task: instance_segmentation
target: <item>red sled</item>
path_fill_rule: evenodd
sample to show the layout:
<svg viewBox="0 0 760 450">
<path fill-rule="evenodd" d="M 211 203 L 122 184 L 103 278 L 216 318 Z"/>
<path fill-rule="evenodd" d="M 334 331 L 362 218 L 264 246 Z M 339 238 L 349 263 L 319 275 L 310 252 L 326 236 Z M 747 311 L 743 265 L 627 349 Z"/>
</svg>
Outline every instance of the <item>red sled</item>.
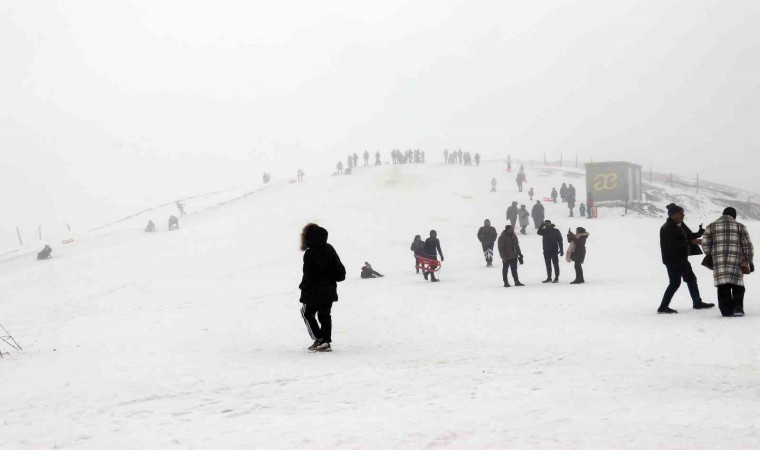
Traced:
<svg viewBox="0 0 760 450">
<path fill-rule="evenodd" d="M 554 202 L 554 199 L 550 197 L 545 197 L 544 200 L 546 202 Z"/>
<path fill-rule="evenodd" d="M 439 271 L 441 267 L 441 262 L 435 259 L 429 258 L 423 256 L 415 255 L 417 263 L 416 268 L 428 273 L 434 273 Z"/>
</svg>

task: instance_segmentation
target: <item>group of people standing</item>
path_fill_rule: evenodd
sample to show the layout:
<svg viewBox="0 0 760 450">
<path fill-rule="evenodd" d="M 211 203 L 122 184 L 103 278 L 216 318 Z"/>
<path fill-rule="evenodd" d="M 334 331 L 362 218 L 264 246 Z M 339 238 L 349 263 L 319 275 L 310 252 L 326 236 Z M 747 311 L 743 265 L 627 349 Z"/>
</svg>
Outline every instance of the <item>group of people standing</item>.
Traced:
<svg viewBox="0 0 760 450">
<path fill-rule="evenodd" d="M 393 150 L 391 153 L 393 164 L 423 163 L 425 162 L 425 152 L 418 149 L 414 151 L 410 149 L 404 152 L 400 150 Z"/>
<path fill-rule="evenodd" d="M 569 217 L 574 217 L 574 210 L 576 203 L 576 188 L 571 184 L 562 183 L 559 193 L 556 188 L 552 188 L 551 197 L 552 201 L 556 204 L 558 195 L 562 203 L 566 203 L 570 211 Z M 580 203 L 579 212 L 581 217 L 585 217 L 587 208 L 583 203 Z"/>
<path fill-rule="evenodd" d="M 725 317 L 744 317 L 743 303 L 745 291 L 743 276 L 754 272 L 754 248 L 746 226 L 736 221 L 737 211 L 732 207 L 727 207 L 719 218 L 705 229 L 701 224 L 697 232 L 693 231 L 684 223 L 685 213 L 684 208 L 672 203 L 667 206 L 668 218 L 660 230 L 660 242 L 662 261 L 668 273 L 669 283 L 657 312 L 661 314 L 676 314 L 677 310 L 670 308 L 670 304 L 682 281 L 686 282 L 694 309 L 709 309 L 715 307 L 714 303 L 704 302 L 700 294 L 697 278 L 688 259 L 691 256 L 704 255 L 702 265 L 713 271 L 714 284 L 716 288 L 720 312 Z"/>
<path fill-rule="evenodd" d="M 524 264 L 524 257 L 519 244 L 519 239 L 512 224 L 508 224 L 498 237 L 497 249 L 502 260 L 502 275 L 505 288 L 510 286 L 507 273 L 511 272 L 515 286 L 525 286 L 519 281 L 518 270 L 518 264 Z M 563 236 L 551 221 L 545 219 L 538 227 L 538 233 L 543 239 L 543 253 L 547 274 L 547 278 L 542 283 L 558 283 L 560 271 L 559 264 L 559 257 L 564 256 Z M 586 251 L 586 241 L 589 235 L 583 227 L 577 227 L 575 234 L 568 228 L 567 239 L 569 244 L 566 261 L 575 263 L 576 279 L 570 284 L 581 284 L 585 282 L 582 265 L 585 261 Z M 493 263 L 493 252 L 497 237 L 496 229 L 491 225 L 490 220 L 485 220 L 484 225 L 478 230 L 477 237 L 481 243 L 487 266 L 491 267 Z"/>
<path fill-rule="evenodd" d="M 447 148 L 443 152 L 444 158 L 444 162 L 452 164 L 472 165 L 473 160 L 478 167 L 481 159 L 480 154 L 476 152 L 474 156 L 469 152 L 464 152 L 460 149 L 451 151 L 451 153 Z"/>
</svg>

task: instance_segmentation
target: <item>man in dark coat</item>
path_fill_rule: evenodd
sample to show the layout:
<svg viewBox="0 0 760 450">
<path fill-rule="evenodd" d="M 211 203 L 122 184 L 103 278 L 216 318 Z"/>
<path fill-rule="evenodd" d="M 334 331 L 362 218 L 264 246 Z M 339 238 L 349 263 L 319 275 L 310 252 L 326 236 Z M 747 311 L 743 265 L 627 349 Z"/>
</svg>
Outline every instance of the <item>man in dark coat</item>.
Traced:
<svg viewBox="0 0 760 450">
<path fill-rule="evenodd" d="M 562 183 L 561 187 L 559 191 L 559 194 L 562 202 L 565 203 L 567 198 L 568 192 L 568 188 L 566 184 L 567 183 Z"/>
<path fill-rule="evenodd" d="M 694 309 L 707 309 L 715 306 L 711 303 L 704 303 L 701 298 L 696 276 L 688 260 L 689 255 L 693 249 L 692 245 L 698 245 L 702 243 L 694 233 L 689 232 L 683 225 L 684 209 L 672 203 L 667 206 L 668 218 L 660 230 L 660 242 L 662 261 L 666 267 L 669 279 L 669 283 L 657 312 L 661 314 L 673 314 L 678 312 L 668 306 L 681 284 L 682 280 L 686 282 L 692 299 Z"/>
<path fill-rule="evenodd" d="M 556 188 L 552 188 L 551 195 L 552 200 L 556 205 L 557 201 L 557 196 L 558 194 Z"/>
<path fill-rule="evenodd" d="M 543 223 L 545 216 L 545 209 L 543 205 L 542 205 L 540 201 L 536 201 L 536 203 L 533 207 L 531 212 L 531 216 L 533 219 L 535 228 L 538 229 L 541 223 Z"/>
<path fill-rule="evenodd" d="M 364 153 L 363 154 L 364 164 L 366 167 L 369 163 L 370 154 L 369 153 L 366 149 Z"/>
<path fill-rule="evenodd" d="M 309 351 L 331 351 L 331 335 L 332 329 L 331 310 L 333 302 L 338 302 L 337 283 L 345 280 L 346 271 L 335 249 L 327 243 L 328 231 L 315 224 L 309 224 L 302 230 L 301 243 L 301 250 L 305 251 L 303 261 L 303 277 L 299 287 L 301 291 L 300 301 L 303 305 L 301 311 L 304 320 L 311 337 L 315 340 Z M 319 318 L 319 324 L 315 317 Z"/>
<path fill-rule="evenodd" d="M 474 159 L 477 166 L 479 166 L 480 161 L 480 157 L 481 158 L 479 153 L 477 153 L 474 155 Z"/>
<path fill-rule="evenodd" d="M 560 273 L 559 266 L 559 256 L 564 256 L 563 242 L 563 238 L 560 231 L 554 225 L 550 220 L 546 220 L 539 228 L 537 233 L 543 237 L 543 253 L 546 266 L 547 278 L 543 283 L 550 283 L 548 282 L 558 283 L 558 278 Z M 554 268 L 555 276 L 552 280 L 552 264 Z"/>
<path fill-rule="evenodd" d="M 523 184 L 526 180 L 525 174 L 523 173 L 519 173 L 516 177 L 516 182 L 518 186 L 518 190 L 519 192 L 523 192 Z"/>
<path fill-rule="evenodd" d="M 515 201 L 513 201 L 511 206 L 507 208 L 506 217 L 508 221 L 509 221 L 513 228 L 514 228 L 518 218 L 518 203 Z"/>
<path fill-rule="evenodd" d="M 498 244 L 498 248 L 500 256 L 503 262 L 502 277 L 503 277 L 504 287 L 510 287 L 508 280 L 508 272 L 511 268 L 512 275 L 516 286 L 525 286 L 519 280 L 517 269 L 517 263 L 523 264 L 523 256 L 519 244 L 519 240 L 511 225 L 507 225 L 499 237 Z"/>
<path fill-rule="evenodd" d="M 497 238 L 497 233 L 494 227 L 491 226 L 490 220 L 486 219 L 484 222 L 484 226 L 479 229 L 477 235 L 478 240 L 481 242 L 484 255 L 488 267 L 492 267 L 494 244 Z"/>
<path fill-rule="evenodd" d="M 442 252 L 439 239 L 437 237 L 437 232 L 434 230 L 430 230 L 430 237 L 425 241 L 424 248 L 424 256 L 427 258 L 437 260 L 437 255 L 440 254 L 441 259 L 442 263 L 444 260 L 444 256 Z M 438 282 L 439 280 L 435 278 L 434 272 L 430 271 L 423 270 L 423 277 L 427 280 L 429 275 L 431 282 Z"/>
<path fill-rule="evenodd" d="M 572 193 L 568 192 L 567 198 L 566 199 L 570 213 L 569 217 L 574 217 L 575 197 Z"/>
</svg>

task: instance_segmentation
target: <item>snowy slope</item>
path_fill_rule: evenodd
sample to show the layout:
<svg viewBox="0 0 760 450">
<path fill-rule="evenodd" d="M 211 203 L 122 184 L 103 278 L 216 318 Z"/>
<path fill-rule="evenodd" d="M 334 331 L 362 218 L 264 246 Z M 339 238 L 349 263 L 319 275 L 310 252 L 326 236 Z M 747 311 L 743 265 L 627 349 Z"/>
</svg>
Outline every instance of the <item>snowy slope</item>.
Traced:
<svg viewBox="0 0 760 450">
<path fill-rule="evenodd" d="M 223 206 L 199 211 L 183 219 L 181 231 L 150 234 L 124 228 L 59 251 L 49 262 L 17 257 L 0 262 L 1 321 L 25 349 L 0 359 L 4 388 L 0 394 L 1 448 L 257 448 L 758 448 L 760 417 L 760 344 L 753 338 L 759 325 L 760 309 L 753 301 L 754 276 L 748 279 L 747 318 L 722 319 L 717 310 L 693 311 L 684 286 L 672 303 L 682 314 L 667 317 L 654 314 L 668 279 L 660 262 L 657 233 L 662 220 L 610 210 L 598 220 L 570 219 L 562 205 L 547 205 L 547 215 L 563 231 L 583 224 L 590 232 L 585 285 L 571 287 L 572 266 L 563 262 L 561 284 L 546 286 L 540 239 L 533 229 L 521 241 L 527 263 L 519 271 L 526 288 L 502 288 L 500 269 L 485 269 L 476 231 L 486 217 L 501 231 L 507 205 L 513 200 L 531 205 L 499 163 L 476 167 L 430 165 L 361 168 L 352 176 L 311 178 L 302 184 L 275 184 Z M 297 248 L 300 229 L 311 220 L 325 226 L 350 275 L 339 287 L 340 301 L 334 306 L 334 353 L 312 355 L 304 350 L 310 343 L 299 313 L 298 292 L 302 255 Z M 431 227 L 438 231 L 446 259 L 439 284 L 426 283 L 415 274 L 409 248 L 414 233 L 425 235 Z M 529 182 L 541 197 L 564 180 L 576 184 L 583 199 L 582 178 L 576 172 L 526 168 Z M 710 272 L 697 270 L 705 301 L 715 299 Z M 359 269 L 366 260 L 387 277 L 360 281 Z M 711 212 L 687 211 L 687 222 L 693 225 L 715 219 Z M 491 177 L 499 179 L 498 193 L 489 193 Z M 757 223 L 749 222 L 750 233 L 760 233 Z"/>
</svg>

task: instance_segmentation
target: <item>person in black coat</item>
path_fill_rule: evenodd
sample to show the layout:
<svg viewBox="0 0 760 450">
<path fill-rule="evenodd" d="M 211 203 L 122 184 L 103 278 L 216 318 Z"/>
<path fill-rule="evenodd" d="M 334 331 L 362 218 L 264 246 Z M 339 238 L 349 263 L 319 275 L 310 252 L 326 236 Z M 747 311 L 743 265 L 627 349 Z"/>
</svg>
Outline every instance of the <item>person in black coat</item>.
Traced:
<svg viewBox="0 0 760 450">
<path fill-rule="evenodd" d="M 42 260 L 51 258 L 52 256 L 52 249 L 49 245 L 45 245 L 43 249 L 38 253 L 37 258 L 38 260 Z"/>
<path fill-rule="evenodd" d="M 660 230 L 660 242 L 662 261 L 666 267 L 669 279 L 669 284 L 663 296 L 660 307 L 658 309 L 658 314 L 673 314 L 678 312 L 668 306 L 681 284 L 682 280 L 686 282 L 692 299 L 694 309 L 708 309 L 714 307 L 713 303 L 702 302 L 696 276 L 687 258 L 693 253 L 701 255 L 700 242 L 699 238 L 704 231 L 700 228 L 700 232 L 694 233 L 683 224 L 684 215 L 684 209 L 672 203 L 667 206 L 668 218 Z"/>
<path fill-rule="evenodd" d="M 437 255 L 440 254 L 441 260 L 443 263 L 444 259 L 442 252 L 439 239 L 437 237 L 437 233 L 434 229 L 430 231 L 430 236 L 425 242 L 423 251 L 426 258 L 437 260 Z M 423 270 L 423 275 L 426 281 L 429 275 L 431 282 L 438 282 L 439 280 L 435 278 L 434 272 L 430 271 Z"/>
<path fill-rule="evenodd" d="M 559 256 L 564 256 L 563 241 L 563 237 L 561 233 L 550 220 L 546 220 L 539 228 L 537 233 L 543 237 L 543 251 L 547 274 L 547 279 L 542 282 L 544 283 L 552 282 L 557 284 L 560 272 L 559 267 Z M 552 280 L 552 264 L 554 268 L 555 276 Z"/>
<path fill-rule="evenodd" d="M 371 265 L 367 262 L 366 261 L 364 265 L 361 269 L 361 273 L 360 276 L 362 279 L 368 279 L 380 277 L 384 277 L 385 276 L 381 274 L 373 269 Z"/>
<path fill-rule="evenodd" d="M 531 216 L 533 219 L 535 228 L 538 229 L 541 223 L 543 223 L 545 216 L 545 209 L 543 205 L 542 205 L 540 201 L 536 201 L 536 203 L 533 207 L 531 212 Z"/>
<path fill-rule="evenodd" d="M 299 287 L 301 291 L 300 301 L 303 305 L 301 311 L 308 330 L 314 342 L 308 350 L 317 351 L 331 351 L 331 335 L 332 329 L 331 310 L 333 302 L 338 301 L 337 282 L 345 281 L 346 271 L 335 249 L 327 243 L 328 231 L 315 224 L 309 224 L 302 230 L 301 241 L 301 250 L 305 251 L 303 261 L 303 277 Z M 319 318 L 319 324 L 315 317 Z"/>
<path fill-rule="evenodd" d="M 581 284 L 585 283 L 584 275 L 582 265 L 585 261 L 586 251 L 586 242 L 590 234 L 582 227 L 578 227 L 575 234 L 569 228 L 568 230 L 567 239 L 569 244 L 571 244 L 571 248 L 568 249 L 569 260 L 574 262 L 574 266 L 576 274 L 576 279 L 569 284 Z"/>
<path fill-rule="evenodd" d="M 518 202 L 513 201 L 510 207 L 507 208 L 506 217 L 514 229 L 517 222 L 519 213 Z"/>
<path fill-rule="evenodd" d="M 498 236 L 495 228 L 491 226 L 490 220 L 486 219 L 484 222 L 484 226 L 479 229 L 477 235 L 478 240 L 481 242 L 484 255 L 488 267 L 492 267 L 494 244 Z"/>
<path fill-rule="evenodd" d="M 420 235 L 416 235 L 409 249 L 414 252 L 413 253 L 415 257 L 415 263 L 416 273 L 419 274 L 420 272 L 420 265 L 417 260 L 417 256 L 424 256 L 424 250 L 425 242 L 422 240 Z"/>
</svg>

